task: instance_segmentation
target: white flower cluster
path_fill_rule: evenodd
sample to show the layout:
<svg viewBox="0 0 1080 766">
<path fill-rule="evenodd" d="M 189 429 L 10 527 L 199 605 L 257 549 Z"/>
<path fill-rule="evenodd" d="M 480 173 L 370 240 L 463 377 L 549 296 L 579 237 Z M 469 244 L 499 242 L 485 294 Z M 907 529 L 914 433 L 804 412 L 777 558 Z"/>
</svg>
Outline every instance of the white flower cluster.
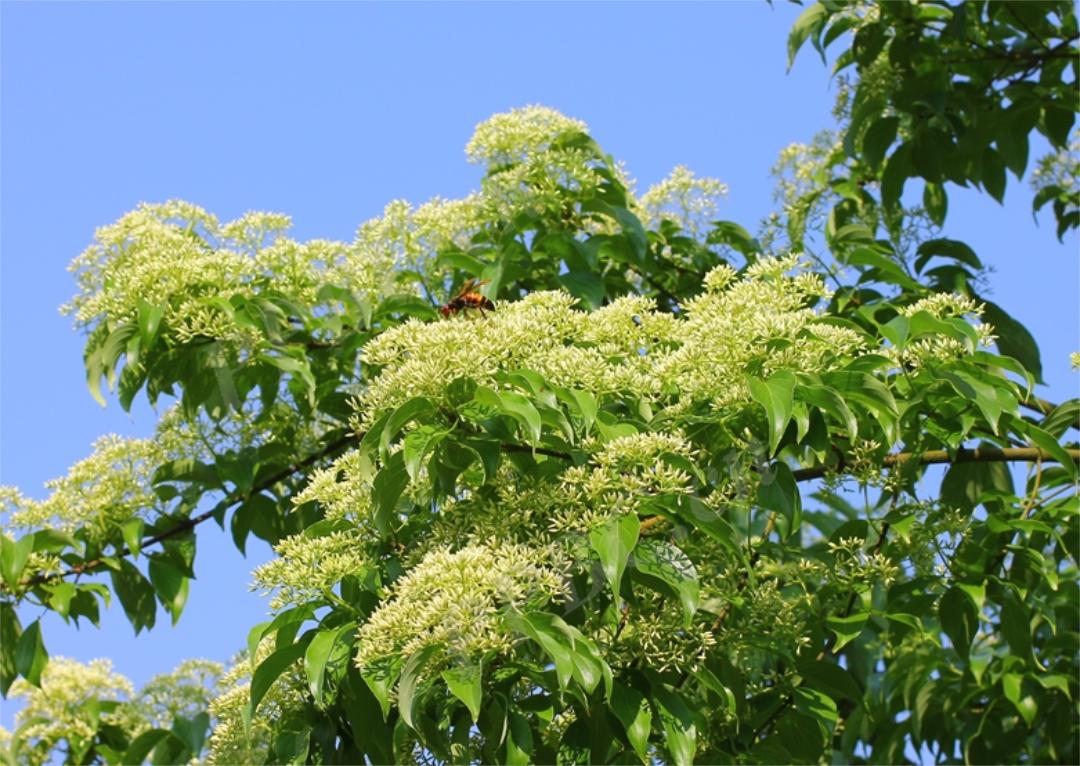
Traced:
<svg viewBox="0 0 1080 766">
<path fill-rule="evenodd" d="M 375 468 L 368 457 L 358 450 L 353 450 L 336 459 L 329 467 L 316 470 L 310 477 L 306 486 L 294 499 L 294 504 L 298 506 L 310 502 L 318 502 L 326 518 L 332 520 L 346 519 L 358 525 L 362 525 L 369 520 L 374 509 L 371 493 Z"/>
<path fill-rule="evenodd" d="M 210 736 L 205 763 L 223 765 L 265 763 L 276 722 L 304 706 L 308 694 L 302 659 L 285 669 L 270 686 L 249 722 L 245 720 L 251 697 L 251 671 L 274 651 L 275 644 L 271 637 L 261 641 L 251 662 L 244 652 L 218 682 L 220 694 L 210 702 L 209 710 L 215 722 Z"/>
<path fill-rule="evenodd" d="M 508 608 L 528 609 L 559 598 L 565 593 L 562 579 L 552 564 L 550 551 L 528 546 L 498 543 L 490 545 L 474 544 L 455 552 L 435 549 L 392 586 L 389 596 L 361 627 L 358 634 L 357 666 L 363 669 L 410 655 L 428 646 L 438 646 L 445 650 L 444 659 L 474 661 L 489 652 L 508 652 L 512 645 L 512 634 L 503 622 L 502 613 Z"/>
<path fill-rule="evenodd" d="M 319 288 L 328 283 L 370 298 L 382 293 L 395 264 L 391 254 L 323 240 L 300 243 L 285 236 L 291 222 L 284 216 L 253 212 L 224 225 L 205 210 L 185 202 L 173 201 L 161 204 L 143 204 L 113 224 L 97 230 L 94 243 L 71 263 L 70 270 L 75 273 L 81 291 L 61 310 L 75 315 L 78 324 L 91 327 L 106 321 L 111 327 L 134 320 L 148 295 L 164 309 L 163 319 L 172 339 L 183 342 L 198 336 L 246 342 L 256 340 L 255 329 L 237 323 L 226 308 L 216 301 L 274 291 L 314 304 Z"/>
<path fill-rule="evenodd" d="M 991 325 L 977 321 L 983 312 L 983 305 L 966 296 L 947 293 L 935 293 L 901 309 L 901 316 L 911 317 L 923 311 L 935 319 L 944 320 L 952 319 L 975 320 L 972 325 L 979 346 L 989 346 L 994 340 L 994 329 Z M 929 362 L 957 359 L 967 355 L 970 350 L 957 338 L 935 334 L 922 337 L 906 344 L 904 349 L 888 348 L 885 353 L 899 367 L 912 369 L 920 367 Z"/>
<path fill-rule="evenodd" d="M 678 224 L 691 236 L 702 236 L 716 217 L 719 200 L 727 195 L 727 186 L 718 180 L 710 178 L 697 178 L 686 166 L 677 166 L 665 179 L 649 188 L 639 201 L 643 216 L 643 222 L 647 228 L 657 228 L 662 220 L 671 220 Z"/>
<path fill-rule="evenodd" d="M 51 494 L 44 500 L 35 500 L 24 496 L 12 487 L 0 487 L 0 505 L 11 526 L 25 528 L 51 527 L 69 532 L 82 527 L 90 540 L 102 540 L 114 533 L 117 526 L 137 517 L 149 520 L 165 510 L 165 503 L 152 491 L 153 472 L 165 462 L 183 456 L 186 446 L 156 439 L 131 439 L 113 435 L 106 435 L 96 440 L 91 455 L 72 466 L 67 475 L 45 483 Z"/>
<path fill-rule="evenodd" d="M 758 261 L 737 281 L 728 267 L 720 267 L 706 276 L 704 293 L 686 303 L 679 317 L 656 310 L 647 298 L 621 298 L 594 312 L 575 311 L 573 298 L 561 292 L 535 293 L 513 303 L 503 303 L 483 317 L 462 314 L 438 323 L 407 322 L 384 333 L 364 347 L 363 361 L 381 369 L 359 401 L 361 430 L 386 410 L 418 395 L 444 400 L 447 383 L 463 376 L 494 387 L 496 372 L 530 369 L 557 385 L 583 389 L 599 395 L 620 392 L 674 408 L 707 401 L 718 407 L 749 401 L 744 372 L 755 361 L 766 375 L 779 368 L 817 373 L 862 351 L 865 343 L 855 331 L 823 323 L 807 303 L 828 293 L 818 275 L 808 273 L 786 274 L 799 267 L 796 256 Z"/>
<path fill-rule="evenodd" d="M 289 536 L 273 547 L 278 557 L 256 568 L 253 575 L 256 587 L 264 589 L 267 593 L 275 592 L 270 604 L 272 611 L 291 605 L 297 605 L 316 599 L 330 591 L 346 576 L 360 572 L 368 561 L 364 551 L 365 536 L 358 529 L 336 531 L 317 537 L 311 537 L 303 533 Z"/>
<path fill-rule="evenodd" d="M 584 122 L 564 116 L 554 109 L 533 105 L 498 114 L 477 125 L 473 135 L 466 147 L 466 154 L 470 162 L 495 166 L 526 162 L 532 157 L 549 151 L 558 138 L 578 133 L 587 133 L 588 127 Z"/>
<path fill-rule="evenodd" d="M 154 727 L 169 729 L 177 717 L 191 718 L 206 710 L 212 696 L 212 690 L 225 669 L 220 663 L 202 659 L 190 659 L 181 662 L 172 672 L 154 676 L 138 693 L 137 708 L 148 723 Z"/>
<path fill-rule="evenodd" d="M 339 271 L 344 273 L 356 268 L 360 273 L 347 275 L 354 281 L 361 282 L 366 278 L 368 264 L 389 263 L 396 267 L 429 273 L 433 271 L 431 260 L 434 255 L 448 248 L 467 249 L 471 237 L 487 222 L 484 212 L 484 202 L 478 194 L 471 194 L 461 199 L 449 199 L 436 198 L 415 208 L 406 200 L 395 200 L 386 205 L 382 216 L 363 223 L 357 230 L 353 256 L 344 262 Z"/>
<path fill-rule="evenodd" d="M 659 496 L 691 492 L 690 476 L 684 471 L 666 462 L 663 457 L 670 454 L 692 461 L 694 451 L 683 438 L 677 435 L 661 433 L 640 433 L 614 439 L 602 445 L 590 444 L 595 450 L 589 464 L 571 467 L 564 472 L 560 488 L 558 509 L 551 523 L 553 529 L 561 531 L 587 531 L 603 525 L 614 517 L 639 513 L 650 500 Z"/>
<path fill-rule="evenodd" d="M 98 659 L 86 664 L 64 657 L 51 657 L 42 673 L 40 687 L 34 687 L 22 678 L 16 680 L 8 691 L 11 698 L 26 698 L 26 705 L 14 715 L 19 736 L 23 743 L 21 753 L 26 762 L 34 766 L 50 762 L 53 750 L 64 740 L 93 738 L 98 726 L 98 717 L 90 703 L 96 700 L 128 702 L 135 692 L 126 676 L 113 672 L 110 660 Z M 131 718 L 131 709 L 124 705 L 116 711 L 100 714 L 100 721 L 114 724 L 134 733 L 146 726 Z"/>
<path fill-rule="evenodd" d="M 237 296 L 249 298 L 274 291 L 303 304 L 314 305 L 321 286 L 343 288 L 374 305 L 383 294 L 419 289 L 411 280 L 425 274 L 430 283 L 421 285 L 431 295 L 443 289 L 444 272 L 433 264 L 435 254 L 450 249 L 466 249 L 477 232 L 523 213 L 556 214 L 584 230 L 603 230 L 605 222 L 582 215 L 576 200 L 589 197 L 612 174 L 629 188 L 632 182 L 621 167 L 599 156 L 594 147 L 575 140 L 588 126 L 546 107 L 531 106 L 496 115 L 478 126 L 466 149 L 468 160 L 488 167 L 481 191 L 459 199 L 436 199 L 416 207 L 400 199 L 387 205 L 382 216 L 362 223 L 352 244 L 320 240 L 303 243 L 289 238 L 290 218 L 282 215 L 254 212 L 226 224 L 196 205 L 181 201 L 142 205 L 96 233 L 94 243 L 71 263 L 80 291 L 63 309 L 85 328 L 105 324 L 112 328 L 135 319 L 148 295 L 162 306 L 168 342 L 185 342 L 201 336 L 247 346 L 260 341 L 260 330 L 234 317 L 225 302 Z M 710 179 L 696 179 L 684 168 L 678 168 L 639 202 L 632 199 L 627 204 L 644 215 L 673 219 L 689 230 L 697 231 L 712 214 L 724 185 Z"/>
</svg>

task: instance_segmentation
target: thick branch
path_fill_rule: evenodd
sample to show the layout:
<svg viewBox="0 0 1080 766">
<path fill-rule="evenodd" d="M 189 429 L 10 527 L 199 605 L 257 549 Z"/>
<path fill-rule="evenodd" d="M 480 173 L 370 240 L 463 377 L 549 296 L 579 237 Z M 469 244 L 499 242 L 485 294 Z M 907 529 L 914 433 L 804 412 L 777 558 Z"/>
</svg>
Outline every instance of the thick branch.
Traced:
<svg viewBox="0 0 1080 766">
<path fill-rule="evenodd" d="M 958 450 L 954 455 L 944 450 L 932 450 L 920 453 L 898 453 L 886 456 L 882 462 L 882 467 L 899 466 L 913 460 L 923 465 L 980 462 L 1058 462 L 1056 458 L 1047 451 L 1036 448 L 977 448 Z M 824 465 L 805 468 L 801 468 L 792 472 L 797 482 L 816 479 L 834 472 L 833 468 Z M 1074 462 L 1080 462 L 1080 449 L 1066 449 L 1065 451 Z"/>
</svg>

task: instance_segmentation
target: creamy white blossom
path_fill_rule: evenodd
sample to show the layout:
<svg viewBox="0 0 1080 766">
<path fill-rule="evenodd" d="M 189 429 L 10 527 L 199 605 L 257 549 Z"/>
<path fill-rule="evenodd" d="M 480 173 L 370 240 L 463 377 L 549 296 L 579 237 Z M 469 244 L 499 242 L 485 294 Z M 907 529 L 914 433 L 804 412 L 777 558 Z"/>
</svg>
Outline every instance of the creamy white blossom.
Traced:
<svg viewBox="0 0 1080 766">
<path fill-rule="evenodd" d="M 363 669 L 383 661 L 408 656 L 428 646 L 439 647 L 443 656 L 453 660 L 476 661 L 489 652 L 508 652 L 514 640 L 502 617 L 505 609 L 535 607 L 563 596 L 564 585 L 547 552 L 539 548 L 510 544 L 483 545 L 475 544 L 454 552 L 434 550 L 392 585 L 387 598 L 358 631 L 357 665 Z"/>
</svg>

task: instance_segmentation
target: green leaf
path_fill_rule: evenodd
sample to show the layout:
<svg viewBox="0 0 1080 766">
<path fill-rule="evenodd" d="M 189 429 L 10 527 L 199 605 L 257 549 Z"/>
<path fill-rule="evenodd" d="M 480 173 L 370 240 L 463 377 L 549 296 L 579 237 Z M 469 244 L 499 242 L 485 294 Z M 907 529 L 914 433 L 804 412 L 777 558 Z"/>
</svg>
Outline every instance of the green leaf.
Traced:
<svg viewBox="0 0 1080 766">
<path fill-rule="evenodd" d="M 326 665 L 333 652 L 335 646 L 342 636 L 356 628 L 356 622 L 350 622 L 338 627 L 319 631 L 311 640 L 304 653 L 304 668 L 309 690 L 317 706 L 322 704 L 322 692 L 324 684 Z"/>
<path fill-rule="evenodd" d="M 427 424 L 412 431 L 404 438 L 403 447 L 404 464 L 410 480 L 414 482 L 418 481 L 423 463 L 429 452 L 445 438 L 451 432 Z"/>
<path fill-rule="evenodd" d="M 40 677 L 48 661 L 48 655 L 43 642 L 40 625 L 40 620 L 35 620 L 19 636 L 15 645 L 14 658 L 15 671 L 33 685 L 40 687 Z"/>
<path fill-rule="evenodd" d="M 126 559 L 121 559 L 119 570 L 109 571 L 114 591 L 117 595 L 128 619 L 137 634 L 142 630 L 153 628 L 156 618 L 155 589 L 136 567 Z"/>
<path fill-rule="evenodd" d="M 983 264 L 972 248 L 962 241 L 942 238 L 938 238 L 925 241 L 919 245 L 914 263 L 915 271 L 920 273 L 929 260 L 935 256 L 950 258 L 978 270 L 983 268 Z"/>
<path fill-rule="evenodd" d="M 135 518 L 123 524 L 121 528 L 122 536 L 129 551 L 133 557 L 137 557 L 141 551 L 141 545 L 145 524 L 143 520 L 139 518 Z"/>
<path fill-rule="evenodd" d="M 538 442 L 541 437 L 542 422 L 541 417 L 535 406 L 524 396 L 511 392 L 499 392 L 500 410 L 509 415 L 526 427 L 530 438 L 534 442 Z"/>
<path fill-rule="evenodd" d="M 611 521 L 605 525 L 592 531 L 589 536 L 592 548 L 598 555 L 606 578 L 612 589 L 614 603 L 618 604 L 622 577 L 628 559 L 638 540 L 640 529 L 640 522 L 636 514 L 628 514 Z"/>
<path fill-rule="evenodd" d="M 778 513 L 788 521 L 787 538 L 801 530 L 802 509 L 800 493 L 792 471 L 786 463 L 776 461 L 761 475 L 757 493 L 757 504 L 764 509 Z"/>
<path fill-rule="evenodd" d="M 438 313 L 435 307 L 428 302 L 414 295 L 394 295 L 386 298 L 378 305 L 375 311 L 375 316 L 379 318 L 397 314 L 402 314 L 415 317 L 422 320 L 432 320 L 438 318 Z"/>
<path fill-rule="evenodd" d="M 28 558 L 34 547 L 35 533 L 27 534 L 15 541 L 10 540 L 6 534 L 0 533 L 0 568 L 4 580 L 12 591 L 21 591 L 20 578 L 25 568 Z"/>
<path fill-rule="evenodd" d="M 788 69 L 790 70 L 800 48 L 811 35 L 820 35 L 828 16 L 825 6 L 820 3 L 814 3 L 803 11 L 797 19 L 789 33 L 787 45 L 788 53 Z"/>
<path fill-rule="evenodd" d="M 955 586 L 947 590 L 940 600 L 938 611 L 939 620 L 943 630 L 960 656 L 965 659 L 969 656 L 971 644 L 978 630 L 979 623 L 978 614 L 975 603 L 967 592 Z"/>
<path fill-rule="evenodd" d="M 1026 723 L 1030 728 L 1037 714 L 1037 704 L 1031 696 L 1023 696 L 1023 684 L 1024 676 L 1019 673 L 1004 673 L 1001 680 L 1004 696 L 1012 703 L 1024 719 Z"/>
<path fill-rule="evenodd" d="M 1006 185 L 1006 167 L 1002 156 L 991 147 L 987 147 L 982 154 L 981 176 L 982 184 L 988 193 L 999 203 L 1003 202 Z"/>
<path fill-rule="evenodd" d="M 570 294 L 579 299 L 590 308 L 598 308 L 602 305 L 605 295 L 605 287 L 602 279 L 597 273 L 589 271 L 574 271 L 558 276 L 559 282 Z"/>
<path fill-rule="evenodd" d="M 881 178 L 881 189 L 882 207 L 891 210 L 896 209 L 902 196 L 906 180 L 911 174 L 910 156 L 912 147 L 906 143 L 899 146 L 888 159 Z"/>
<path fill-rule="evenodd" d="M 308 642 L 303 640 L 278 649 L 267 657 L 256 667 L 252 677 L 250 689 L 250 701 L 246 718 L 250 721 L 260 703 L 276 680 L 291 666 L 304 655 L 308 646 Z"/>
<path fill-rule="evenodd" d="M 634 577 L 638 580 L 661 592 L 679 599 L 684 611 L 684 623 L 688 628 L 698 606 L 700 591 L 696 569 L 691 561 L 681 549 L 667 542 L 651 539 L 642 542 L 634 550 Z"/>
<path fill-rule="evenodd" d="M 384 457 L 389 453 L 390 443 L 395 439 L 402 428 L 411 421 L 428 415 L 436 411 L 435 405 L 428 399 L 423 397 L 417 397 L 407 401 L 394 410 L 385 423 L 380 433 L 380 448 Z"/>
<path fill-rule="evenodd" d="M 653 701 L 665 732 L 665 745 L 672 758 L 672 762 L 677 766 L 692 766 L 696 749 L 697 733 L 693 715 L 690 708 L 679 694 L 670 691 L 659 683 L 654 683 L 651 688 Z"/>
<path fill-rule="evenodd" d="M 155 728 L 143 732 L 131 742 L 124 754 L 122 762 L 126 764 L 142 764 L 152 752 L 163 739 L 175 736 L 173 733 L 162 729 Z"/>
<path fill-rule="evenodd" d="M 1013 654 L 1025 661 L 1039 665 L 1033 654 L 1031 636 L 1031 619 L 1029 610 L 1020 600 L 1012 588 L 1004 590 L 999 627 Z"/>
<path fill-rule="evenodd" d="M 9 601 L 0 601 L 0 696 L 6 697 L 11 685 L 18 675 L 15 658 L 15 652 L 17 644 L 22 632 L 22 628 L 14 607 Z"/>
<path fill-rule="evenodd" d="M 579 655 L 569 643 L 577 638 L 584 638 L 580 633 L 555 616 L 540 612 L 532 612 L 524 615 L 511 611 L 504 618 L 510 628 L 538 643 L 554 664 L 560 689 L 566 689 L 572 679 L 578 680 L 591 692 L 590 684 L 594 688 L 599 679 L 594 677 L 588 664 L 590 658 L 586 657 L 584 663 L 578 663 Z M 586 675 L 582 675 L 581 668 L 586 670 Z"/>
<path fill-rule="evenodd" d="M 797 663 L 797 672 L 803 678 L 804 684 L 827 694 L 832 697 L 845 698 L 861 705 L 863 701 L 863 692 L 851 672 L 835 663 L 816 659 L 803 659 Z"/>
<path fill-rule="evenodd" d="M 1041 359 L 1038 344 L 1029 331 L 1019 322 L 998 305 L 980 296 L 975 296 L 984 306 L 983 318 L 994 327 L 997 348 L 1002 354 L 1012 357 L 1021 363 L 1034 377 L 1037 381 L 1042 382 Z"/>
<path fill-rule="evenodd" d="M 189 578 L 172 566 L 152 556 L 148 568 L 151 582 L 159 600 L 164 608 L 170 613 L 173 626 L 177 623 L 188 598 L 189 588 Z"/>
<path fill-rule="evenodd" d="M 1017 425 L 1023 424 L 1018 430 L 1025 434 L 1034 445 L 1048 453 L 1060 463 L 1069 476 L 1076 480 L 1078 471 L 1076 462 L 1061 444 L 1050 434 L 1035 424 L 1024 421 L 1016 421 Z"/>
<path fill-rule="evenodd" d="M 1061 674 L 1038 674 L 1033 677 L 1043 688 L 1049 690 L 1056 689 L 1066 696 L 1069 700 L 1073 700 L 1070 688 L 1070 681 L 1069 677 Z"/>
<path fill-rule="evenodd" d="M 869 617 L 868 613 L 862 612 L 844 617 L 838 616 L 827 617 L 826 622 L 828 629 L 836 635 L 837 640 L 833 648 L 834 653 L 839 652 L 842 648 L 855 639 L 861 634 L 867 623 Z"/>
<path fill-rule="evenodd" d="M 506 743 L 506 763 L 510 766 L 522 766 L 533 762 L 533 741 L 531 728 L 527 718 L 516 712 L 511 710 L 508 715 L 508 725 Z"/>
<path fill-rule="evenodd" d="M 627 737 L 636 754 L 644 760 L 647 758 L 652 715 L 648 702 L 643 694 L 631 687 L 615 682 L 609 706 L 626 731 Z"/>
<path fill-rule="evenodd" d="M 838 719 L 838 714 L 836 704 L 827 694 L 822 691 L 804 686 L 795 689 L 792 693 L 796 710 L 805 715 L 815 720 L 827 735 L 831 735 Z"/>
<path fill-rule="evenodd" d="M 880 164 L 886 152 L 896 139 L 899 120 L 896 116 L 886 116 L 878 119 L 868 128 L 863 138 L 863 147 L 862 158 L 872 169 L 876 169 Z"/>
<path fill-rule="evenodd" d="M 442 677 L 446 683 L 449 690 L 455 697 L 463 702 L 470 712 L 474 723 L 478 722 L 482 700 L 482 684 L 483 676 L 481 664 L 457 666 L 442 672 Z"/>
<path fill-rule="evenodd" d="M 391 705 L 391 695 L 393 678 L 389 676 L 372 674 L 364 674 L 362 678 L 378 705 L 384 722 L 387 720 Z"/>
<path fill-rule="evenodd" d="M 824 413 L 831 415 L 846 428 L 848 439 L 853 440 L 858 436 L 858 422 L 851 410 L 838 392 L 828 386 L 820 385 L 799 385 L 796 389 L 795 398 L 813 405 Z"/>
<path fill-rule="evenodd" d="M 414 720 L 414 710 L 418 688 L 422 679 L 420 675 L 426 663 L 439 651 L 440 647 L 433 645 L 428 645 L 408 658 L 402 670 L 398 686 L 398 709 L 403 720 L 410 728 L 417 729 Z"/>
<path fill-rule="evenodd" d="M 948 207 L 948 198 L 946 190 L 942 184 L 927 181 L 924 187 L 923 198 L 923 204 L 932 223 L 938 226 L 944 225 Z"/>
<path fill-rule="evenodd" d="M 749 378 L 748 383 L 752 397 L 765 409 L 769 430 L 769 456 L 774 454 L 791 418 L 794 400 L 795 376 L 787 371 L 779 371 L 764 381 L 753 377 Z"/>
<path fill-rule="evenodd" d="M 196 756 L 201 752 L 210 724 L 208 712 L 201 712 L 191 718 L 177 717 L 173 720 L 171 730 L 184 744 L 192 757 Z"/>
<path fill-rule="evenodd" d="M 138 329 L 142 347 L 147 349 L 152 346 L 157 334 L 163 314 L 163 308 L 149 303 L 143 298 L 138 299 Z"/>
<path fill-rule="evenodd" d="M 385 535 L 390 533 L 393 523 L 396 519 L 395 510 L 398 502 L 409 482 L 409 476 L 404 464 L 404 457 L 401 451 L 394 453 L 376 476 L 373 482 L 372 489 L 375 506 L 375 523 L 380 533 Z"/>
</svg>

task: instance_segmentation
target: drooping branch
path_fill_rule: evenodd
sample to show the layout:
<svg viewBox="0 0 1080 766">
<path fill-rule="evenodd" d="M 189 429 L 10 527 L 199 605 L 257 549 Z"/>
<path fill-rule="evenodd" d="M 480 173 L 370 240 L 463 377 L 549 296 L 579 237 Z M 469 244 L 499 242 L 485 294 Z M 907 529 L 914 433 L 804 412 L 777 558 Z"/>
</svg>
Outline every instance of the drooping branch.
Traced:
<svg viewBox="0 0 1080 766">
<path fill-rule="evenodd" d="M 346 434 L 324 445 L 317 451 L 261 480 L 243 493 L 230 493 L 212 509 L 178 521 L 174 526 L 145 538 L 140 545 L 141 550 L 184 533 L 212 518 L 220 511 L 244 501 L 296 473 L 334 455 L 350 444 L 360 440 L 364 434 Z M 105 564 L 103 558 L 99 557 L 72 566 L 64 571 L 34 576 L 19 584 L 25 589 L 55 580 L 87 573 Z M 505 443 L 500 445 L 504 451 L 533 453 L 565 460 L 573 460 L 570 454 L 552 449 L 527 445 Z M 112 556 L 119 557 L 131 555 L 131 550 L 126 546 L 121 546 Z M 7 587 L 0 582 L 0 587 Z"/>
<path fill-rule="evenodd" d="M 260 481 L 243 493 L 230 493 L 212 509 L 179 521 L 173 526 L 163 531 L 147 537 L 140 544 L 140 548 L 145 548 L 177 536 L 201 524 L 214 516 L 222 507 L 227 508 L 244 501 L 275 484 L 339 451 L 359 437 L 354 434 L 346 434 L 325 445 L 315 452 L 298 461 L 283 468 Z M 104 564 L 103 559 L 99 557 L 87 561 L 60 572 L 37 575 L 19 584 L 27 588 L 65 577 L 86 573 Z M 122 546 L 113 555 L 121 557 L 130 555 L 131 551 L 127 546 Z"/>
</svg>

